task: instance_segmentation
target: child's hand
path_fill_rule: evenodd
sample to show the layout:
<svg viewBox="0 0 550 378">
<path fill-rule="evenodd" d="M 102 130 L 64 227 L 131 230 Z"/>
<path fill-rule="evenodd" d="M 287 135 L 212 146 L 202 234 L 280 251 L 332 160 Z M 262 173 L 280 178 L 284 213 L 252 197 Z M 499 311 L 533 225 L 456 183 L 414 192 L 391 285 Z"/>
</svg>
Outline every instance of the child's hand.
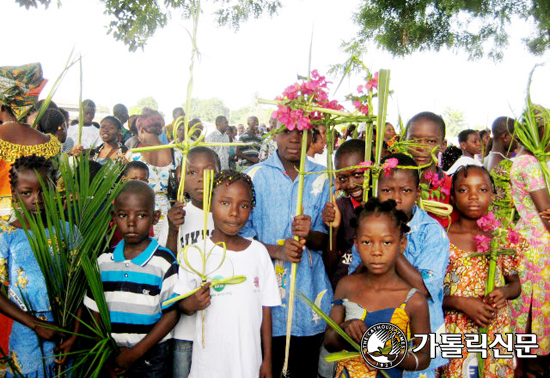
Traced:
<svg viewBox="0 0 550 378">
<path fill-rule="evenodd" d="M 464 297 L 463 299 L 462 311 L 479 326 L 484 327 L 488 327 L 495 316 L 495 309 L 489 305 L 481 298 Z"/>
<path fill-rule="evenodd" d="M 77 157 L 83 152 L 83 146 L 81 145 L 75 145 L 69 152 L 69 154 L 74 156 Z"/>
<path fill-rule="evenodd" d="M 307 238 L 311 229 L 311 216 L 303 214 L 295 217 L 292 224 L 292 234 L 301 238 Z"/>
<path fill-rule="evenodd" d="M 49 326 L 57 326 L 50 322 L 40 321 L 40 320 L 35 323 L 34 332 L 41 338 L 48 341 L 54 341 L 66 335 L 56 330 L 49 328 Z"/>
<path fill-rule="evenodd" d="M 209 306 L 211 302 L 210 287 L 212 283 L 208 282 L 192 295 L 186 298 L 181 302 L 180 307 L 181 311 L 189 315 L 191 315 L 197 311 L 203 310 Z"/>
<path fill-rule="evenodd" d="M 170 229 L 173 231 L 178 231 L 180 226 L 184 224 L 185 218 L 186 213 L 184 209 L 185 204 L 178 202 L 176 202 L 170 209 L 167 214 Z"/>
<path fill-rule="evenodd" d="M 73 345 L 76 340 L 76 335 L 74 335 L 69 338 L 63 342 L 57 347 L 53 350 L 57 354 L 61 354 L 61 356 L 60 357 L 55 359 L 55 363 L 60 364 L 64 364 L 71 350 Z"/>
<path fill-rule="evenodd" d="M 359 344 L 363 335 L 367 328 L 364 322 L 358 319 L 352 319 L 347 321 L 342 324 L 342 329 L 354 340 Z"/>
<path fill-rule="evenodd" d="M 539 213 L 539 215 L 543 220 L 550 221 L 550 208 Z"/>
<path fill-rule="evenodd" d="M 503 308 L 507 306 L 507 299 L 505 291 L 507 289 L 503 287 L 496 287 L 494 290 L 485 297 L 486 301 L 486 303 L 497 309 L 499 309 Z"/>
<path fill-rule="evenodd" d="M 301 260 L 303 251 L 305 250 L 305 246 L 306 240 L 302 238 L 299 242 L 292 238 L 287 238 L 285 240 L 280 253 L 279 259 L 291 262 L 292 263 L 299 263 Z"/>
<path fill-rule="evenodd" d="M 332 198 L 332 202 L 327 202 L 324 208 L 322 213 L 322 217 L 323 223 L 329 227 L 331 226 L 335 228 L 339 227 L 341 223 L 341 213 L 336 203 L 335 197 L 333 194 Z"/>
<path fill-rule="evenodd" d="M 136 353 L 135 348 L 126 348 L 123 347 L 119 348 L 120 352 L 117 356 L 115 360 L 116 366 L 114 370 L 117 375 L 121 375 L 125 373 L 130 367 L 140 356 Z"/>
<path fill-rule="evenodd" d="M 259 377 L 262 378 L 271 378 L 272 376 L 272 368 L 271 361 L 267 360 L 264 360 L 261 365 Z"/>
</svg>

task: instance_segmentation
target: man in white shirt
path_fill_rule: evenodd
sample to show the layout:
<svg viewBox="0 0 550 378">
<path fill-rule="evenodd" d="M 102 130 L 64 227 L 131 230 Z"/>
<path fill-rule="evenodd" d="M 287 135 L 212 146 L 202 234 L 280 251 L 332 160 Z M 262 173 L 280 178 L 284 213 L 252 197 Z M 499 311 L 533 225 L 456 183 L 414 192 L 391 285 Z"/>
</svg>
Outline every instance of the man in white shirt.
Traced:
<svg viewBox="0 0 550 378">
<path fill-rule="evenodd" d="M 224 116 L 217 116 L 215 123 L 217 129 L 205 137 L 205 143 L 229 143 L 229 137 L 226 133 L 229 127 L 227 118 Z M 221 163 L 221 169 L 225 170 L 229 169 L 229 146 L 212 146 L 211 149 L 215 151 L 220 159 Z"/>
<path fill-rule="evenodd" d="M 458 136 L 459 143 L 463 154 L 451 167 L 446 173 L 449 175 L 453 175 L 460 167 L 469 165 L 473 165 L 482 166 L 481 162 L 475 159 L 475 155 L 481 154 L 481 148 L 482 148 L 480 135 L 477 130 L 468 129 L 460 132 Z"/>
</svg>

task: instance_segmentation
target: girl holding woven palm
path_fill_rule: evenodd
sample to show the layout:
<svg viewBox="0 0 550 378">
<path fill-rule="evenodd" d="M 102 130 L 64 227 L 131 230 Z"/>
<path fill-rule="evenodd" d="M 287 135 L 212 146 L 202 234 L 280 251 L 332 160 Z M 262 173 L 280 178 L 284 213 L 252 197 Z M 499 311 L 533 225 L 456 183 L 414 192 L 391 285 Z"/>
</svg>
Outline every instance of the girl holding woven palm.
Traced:
<svg viewBox="0 0 550 378">
<path fill-rule="evenodd" d="M 407 224 L 407 216 L 401 211 L 396 209 L 396 203 L 392 200 L 382 202 L 377 198 L 371 198 L 364 206 L 358 208 L 357 229 L 355 244 L 365 268 L 361 271 L 342 278 L 337 285 L 330 317 L 350 336 L 359 344 L 365 331 L 372 325 L 383 322 L 395 324 L 410 338 L 411 334 L 429 333 L 430 329 L 427 299 L 396 274 L 396 265 L 399 254 L 403 252 L 406 244 L 405 234 L 410 230 Z M 338 362 L 335 377 L 342 378 L 346 377 L 369 378 L 380 376 L 376 369 L 371 368 L 360 356 Z M 427 343 L 421 350 L 414 353 L 409 350 L 401 363 L 397 367 L 385 371 L 393 377 L 401 377 L 404 370 L 424 370 L 430 365 Z M 334 330 L 328 329 L 325 335 L 325 346 L 330 351 L 339 351 L 350 347 Z"/>
<path fill-rule="evenodd" d="M 16 220 L 10 224 L 1 226 L 0 233 L 0 279 L 7 287 L 9 298 L 0 293 L 0 312 L 14 320 L 13 328 L 10 339 L 9 356 L 15 368 L 26 377 L 48 377 L 53 375 L 55 341 L 59 339 L 60 334 L 47 326 L 53 321 L 50 303 L 44 291 L 46 284 L 39 265 L 31 248 L 25 229 L 27 225 L 25 221 Z M 31 215 L 41 211 L 44 215 L 41 180 L 46 183 L 54 184 L 55 174 L 51 160 L 33 155 L 17 159 L 10 170 L 10 181 L 15 209 L 21 211 L 20 202 Z M 75 338 L 70 338 L 61 348 L 65 350 L 73 342 Z M 14 372 L 9 369 L 7 377 L 13 376 Z"/>
</svg>

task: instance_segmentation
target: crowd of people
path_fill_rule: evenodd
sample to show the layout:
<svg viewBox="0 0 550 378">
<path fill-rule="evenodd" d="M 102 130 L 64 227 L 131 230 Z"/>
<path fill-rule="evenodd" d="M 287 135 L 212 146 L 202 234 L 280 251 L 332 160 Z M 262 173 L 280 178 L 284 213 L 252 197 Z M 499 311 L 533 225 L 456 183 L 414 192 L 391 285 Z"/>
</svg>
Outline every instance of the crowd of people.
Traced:
<svg viewBox="0 0 550 378">
<path fill-rule="evenodd" d="M 186 115 L 181 107 L 174 109 L 170 125 L 159 112 L 145 107 L 141 114 L 130 116 L 124 104 L 115 105 L 112 114 L 95 123 L 96 106 L 92 100 L 83 101 L 84 121 L 82 128 L 51 101 L 43 113 L 37 97 L 44 83 L 40 65 L 0 68 L 0 216 L 0 281 L 1 345 L 5 358 L 10 360 L 7 376 L 52 377 L 54 364 L 70 364 L 70 344 L 57 345 L 58 331 L 47 327 L 47 322 L 54 322 L 43 275 L 33 254 L 26 223 L 13 212 L 34 216 L 44 209 L 42 185 L 57 183 L 55 160 L 64 155 L 90 160 L 90 168 L 99 171 L 109 160 L 124 165 L 120 192 L 112 205 L 112 226 L 117 230 L 107 249 L 97 257 L 114 339 L 120 352 L 105 363 L 105 376 L 152 377 L 280 377 L 284 365 L 292 265 L 297 263 L 295 291 L 310 299 L 359 345 L 366 329 L 380 323 L 393 323 L 407 335 L 434 334 L 434 338 L 422 346 L 415 337 L 398 365 L 384 372 L 392 377 L 475 377 L 480 369 L 486 378 L 550 376 L 550 198 L 539 162 L 514 136 L 515 119 L 498 117 L 489 132 L 461 131 L 458 146 L 447 146 L 445 122 L 433 112 L 422 112 L 409 119 L 401 134 L 386 124 L 382 164 L 389 166 L 365 201 L 365 129 L 352 125 L 334 139 L 334 156 L 328 154 L 326 127 L 320 126 L 309 132 L 303 189 L 298 182 L 303 130 L 289 130 L 274 118 L 263 124 L 253 115 L 245 125 L 230 126 L 226 116 L 219 116 L 203 142 L 223 145 L 193 147 L 187 152 L 185 173 L 181 169 L 183 156 L 176 147 L 135 152 L 131 149 L 181 142 L 186 136 L 183 126 L 173 135 L 173 124 Z M 355 349 L 302 300 L 294 300 L 287 374 L 292 377 L 377 377 L 383 375 L 360 355 L 329 363 L 325 358 L 329 353 Z M 465 345 L 453 359 L 445 355 L 443 336 L 456 333 Z M 536 334 L 536 341 L 527 352 L 532 358 L 518 358 L 514 351 L 523 334 Z M 492 257 L 496 261 L 495 288 L 486 292 L 494 240 L 497 248 L 515 252 Z M 426 212 L 421 203 L 428 200 L 453 206 L 448 215 Z M 210 204 L 203 188 L 203 171 L 215 171 Z M 190 115 L 191 141 L 206 133 L 200 120 Z M 461 338 L 471 334 L 488 334 L 484 344 L 473 347 Z M 89 292 L 81 303 L 95 315 L 100 310 Z M 482 365 L 477 355 L 491 347 L 501 353 L 489 352 Z M 185 200 L 176 195 L 180 180 L 185 182 Z M 303 194 L 301 215 L 295 215 L 300 188 Z M 241 275 L 245 281 L 231 284 L 222 280 Z M 193 291 L 192 295 L 166 305 L 169 300 Z M 505 237 L 497 237 L 494 229 L 506 229 Z M 400 141 L 408 142 L 404 151 L 396 151 Z M 330 192 L 329 175 L 334 176 L 335 188 Z M 277 130 L 272 138 L 262 138 L 262 134 Z M 325 173 L 332 159 L 335 171 Z M 509 346 L 502 339 L 515 334 Z M 23 295 L 31 301 L 25 305 L 19 298 Z M 206 261 L 197 251 L 209 252 Z"/>
</svg>

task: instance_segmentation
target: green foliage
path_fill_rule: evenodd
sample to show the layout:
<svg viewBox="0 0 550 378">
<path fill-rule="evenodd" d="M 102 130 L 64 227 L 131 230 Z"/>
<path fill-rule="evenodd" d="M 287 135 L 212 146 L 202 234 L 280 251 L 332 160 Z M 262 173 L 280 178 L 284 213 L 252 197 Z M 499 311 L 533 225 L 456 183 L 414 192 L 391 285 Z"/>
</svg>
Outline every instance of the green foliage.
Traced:
<svg viewBox="0 0 550 378">
<path fill-rule="evenodd" d="M 217 116 L 223 115 L 229 118 L 230 112 L 229 108 L 225 105 L 223 101 L 218 98 L 212 98 L 201 100 L 203 99 L 192 98 L 191 103 L 191 110 L 189 115 L 191 118 L 198 118 L 204 122 L 214 122 Z"/>
<path fill-rule="evenodd" d="M 464 112 L 457 109 L 450 107 L 446 107 L 442 115 L 443 120 L 444 119 L 446 127 L 446 136 L 451 137 L 456 137 L 461 131 L 466 129 L 467 127 L 466 123 L 464 119 Z"/>
<path fill-rule="evenodd" d="M 535 26 L 532 35 L 524 40 L 531 53 L 540 55 L 550 47 L 550 3 L 546 0 L 483 0 L 479 1 L 467 0 L 408 1 L 396 0 L 364 0 L 355 16 L 355 21 L 361 28 L 357 38 L 349 45 L 364 46 L 367 42 L 372 41 L 382 48 L 397 56 L 405 56 L 417 51 L 429 50 L 438 51 L 442 48 L 461 49 L 465 50 L 471 59 L 487 56 L 495 60 L 502 60 L 503 51 L 508 44 L 508 34 L 506 30 L 514 16 L 530 21 Z M 488 43 L 493 45 L 487 51 Z"/>
<path fill-rule="evenodd" d="M 155 98 L 151 96 L 138 100 L 137 105 L 130 107 L 129 112 L 130 115 L 141 114 L 144 107 L 150 108 L 154 110 L 158 110 L 158 104 Z"/>
<path fill-rule="evenodd" d="M 105 14 L 112 17 L 108 27 L 108 34 L 112 34 L 117 41 L 122 41 L 131 51 L 135 51 L 139 48 L 144 49 L 148 39 L 154 35 L 157 30 L 164 27 L 173 16 L 187 19 L 191 18 L 191 11 L 196 5 L 201 4 L 199 0 L 111 0 L 101 0 L 105 7 Z M 214 14 L 219 25 L 228 25 L 238 30 L 240 24 L 252 17 L 257 18 L 266 13 L 271 16 L 282 6 L 279 0 L 210 0 L 215 6 Z M 43 5 L 47 8 L 52 0 L 14 0 L 26 9 L 37 8 L 39 4 Z M 57 0 L 58 6 L 62 5 L 61 0 Z"/>
<path fill-rule="evenodd" d="M 271 116 L 273 109 L 267 109 L 265 108 L 245 106 L 231 112 L 230 123 L 233 125 L 242 124 L 246 125 L 248 117 L 254 115 L 258 117 L 260 124 L 264 123 L 267 125 Z"/>
</svg>

